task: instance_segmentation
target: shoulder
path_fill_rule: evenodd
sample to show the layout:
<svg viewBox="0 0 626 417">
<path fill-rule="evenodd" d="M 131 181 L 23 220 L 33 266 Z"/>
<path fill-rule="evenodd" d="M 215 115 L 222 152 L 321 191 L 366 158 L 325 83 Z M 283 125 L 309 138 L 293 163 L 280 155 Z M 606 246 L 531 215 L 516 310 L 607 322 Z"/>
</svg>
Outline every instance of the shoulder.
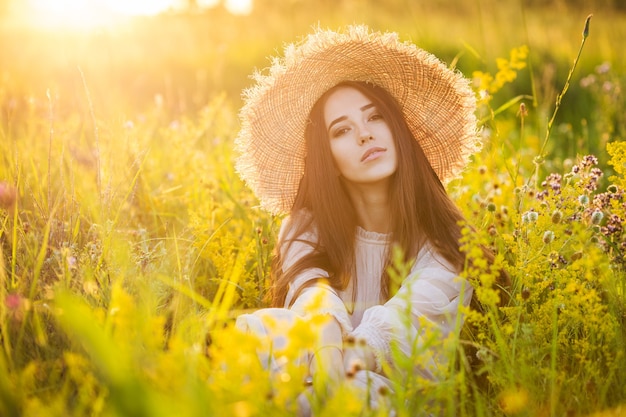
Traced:
<svg viewBox="0 0 626 417">
<path fill-rule="evenodd" d="M 279 242 L 284 243 L 296 240 L 305 241 L 317 241 L 317 230 L 314 224 L 313 217 L 309 211 L 303 209 L 289 215 L 283 219 L 280 229 L 278 237 Z"/>
<path fill-rule="evenodd" d="M 432 290 L 436 289 L 435 293 L 445 294 L 448 300 L 452 300 L 462 292 L 465 285 L 465 280 L 460 278 L 461 271 L 450 263 L 431 243 L 427 243 L 421 249 L 411 270 L 410 281 L 414 286 L 414 292 L 422 294 L 433 294 Z M 468 290 L 467 294 L 471 294 Z M 430 290 L 425 289 L 430 288 Z"/>
<path fill-rule="evenodd" d="M 307 212 L 302 211 L 295 214 L 291 214 L 283 220 L 278 237 L 277 246 L 282 263 L 283 270 L 286 270 L 297 263 L 297 261 L 319 250 L 318 237 L 312 216 Z"/>
<path fill-rule="evenodd" d="M 451 264 L 434 246 L 430 241 L 426 241 L 420 250 L 417 256 L 411 271 L 418 271 L 426 269 L 440 269 L 454 275 L 458 275 L 461 272 Z"/>
</svg>

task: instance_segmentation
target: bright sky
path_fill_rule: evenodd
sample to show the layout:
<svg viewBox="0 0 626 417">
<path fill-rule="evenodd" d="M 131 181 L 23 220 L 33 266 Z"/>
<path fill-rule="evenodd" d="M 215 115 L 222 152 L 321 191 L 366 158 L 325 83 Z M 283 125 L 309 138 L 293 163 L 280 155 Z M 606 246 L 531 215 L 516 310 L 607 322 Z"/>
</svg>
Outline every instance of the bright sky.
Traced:
<svg viewBox="0 0 626 417">
<path fill-rule="evenodd" d="M 32 23 L 49 26 L 80 27 L 86 28 L 110 23 L 121 17 L 127 16 L 154 15 L 172 9 L 182 8 L 186 0 L 27 0 L 23 3 L 26 9 L 25 14 Z M 223 0 L 226 8 L 233 14 L 250 14 L 253 0 Z M 220 0 L 197 0 L 198 7 L 214 7 Z"/>
</svg>

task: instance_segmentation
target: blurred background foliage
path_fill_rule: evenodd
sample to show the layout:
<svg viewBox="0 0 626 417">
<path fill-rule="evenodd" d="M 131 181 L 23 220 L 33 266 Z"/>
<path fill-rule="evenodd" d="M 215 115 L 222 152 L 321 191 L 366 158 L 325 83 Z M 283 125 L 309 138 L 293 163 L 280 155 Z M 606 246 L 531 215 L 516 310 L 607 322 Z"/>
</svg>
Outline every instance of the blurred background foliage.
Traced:
<svg viewBox="0 0 626 417">
<path fill-rule="evenodd" d="M 491 69 L 496 57 L 506 56 L 511 48 L 526 44 L 530 47 L 538 105 L 545 107 L 553 104 L 555 91 L 562 85 L 577 50 L 581 24 L 589 13 L 594 13 L 593 33 L 577 74 L 577 79 L 594 72 L 595 67 L 608 61 L 616 71 L 626 66 L 626 59 L 617 46 L 625 36 L 624 2 L 616 0 L 580 0 L 576 1 L 520 0 L 505 2 L 494 0 L 459 1 L 455 0 L 422 1 L 406 0 L 369 1 L 355 0 L 254 0 L 252 12 L 247 15 L 232 15 L 221 4 L 207 9 L 189 7 L 152 17 L 137 18 L 130 22 L 96 28 L 59 30 L 22 24 L 8 14 L 0 25 L 0 48 L 2 87 L 0 98 L 4 118 L 25 115 L 32 111 L 46 111 L 45 93 L 48 88 L 58 103 L 57 110 L 64 112 L 85 110 L 82 72 L 89 87 L 97 114 L 105 116 L 121 117 L 153 107 L 155 98 L 159 96 L 169 119 L 196 111 L 204 106 L 215 94 L 224 91 L 238 106 L 239 91 L 250 83 L 248 76 L 254 68 L 263 68 L 269 64 L 266 57 L 280 52 L 282 45 L 302 37 L 314 26 L 334 28 L 351 23 L 365 23 L 375 29 L 396 31 L 405 39 L 410 40 L 449 63 L 456 59 L 458 68 L 468 75 L 475 69 Z M 583 120 L 593 108 L 590 92 L 572 88 L 560 116 L 569 120 Z M 512 94 L 528 94 L 532 91 L 530 74 L 523 74 L 514 85 Z M 4 0 L 4 10 L 10 10 L 11 0 Z"/>
</svg>

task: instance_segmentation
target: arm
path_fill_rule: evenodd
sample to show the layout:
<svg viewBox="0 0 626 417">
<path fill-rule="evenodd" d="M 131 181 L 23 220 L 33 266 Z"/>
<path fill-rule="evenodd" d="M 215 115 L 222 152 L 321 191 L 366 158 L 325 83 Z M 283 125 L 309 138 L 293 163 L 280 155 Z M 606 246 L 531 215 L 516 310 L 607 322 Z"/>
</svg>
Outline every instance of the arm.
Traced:
<svg viewBox="0 0 626 417">
<path fill-rule="evenodd" d="M 385 304 L 372 307 L 365 311 L 361 324 L 349 335 L 357 342 L 354 352 L 347 352 L 344 363 L 348 372 L 357 360 L 364 368 L 380 372 L 382 363 L 390 360 L 392 343 L 396 346 L 403 355 L 410 356 L 421 343 L 427 343 L 424 339 L 424 323 L 438 331 L 438 336 L 441 341 L 460 328 L 459 306 L 469 304 L 472 292 L 470 285 L 465 281 L 459 278 L 457 273 L 443 258 L 426 247 L 420 254 L 410 274 L 403 282 L 397 293 Z M 431 364 L 423 364 L 420 371 L 429 378 L 435 378 L 429 366 L 440 366 L 445 357 L 438 358 L 435 350 Z"/>
<path fill-rule="evenodd" d="M 299 316 L 311 319 L 310 324 L 318 323 L 317 336 L 311 347 L 310 373 L 317 379 L 321 376 L 322 380 L 337 381 L 343 379 L 343 338 L 352 328 L 348 313 L 342 300 L 326 279 L 330 276 L 328 272 L 320 268 L 307 268 L 300 272 L 290 284 L 285 300 L 284 307 L 294 312 Z M 296 229 L 289 219 L 286 219 L 281 227 L 279 238 L 283 269 L 291 268 L 300 259 L 313 251 L 317 237 L 314 231 L 308 231 L 295 237 Z"/>
<path fill-rule="evenodd" d="M 320 268 L 309 268 L 300 272 L 290 284 L 283 307 L 293 310 L 300 316 L 322 315 L 328 314 L 338 323 L 341 329 L 341 334 L 346 335 L 353 329 L 345 306 L 338 294 L 326 280 L 329 276 L 328 272 Z M 283 270 L 290 268 L 305 256 L 311 253 L 314 249 L 314 245 L 317 240 L 317 236 L 314 230 L 309 230 L 295 237 L 296 229 L 291 218 L 286 218 L 283 222 L 278 238 Z"/>
</svg>

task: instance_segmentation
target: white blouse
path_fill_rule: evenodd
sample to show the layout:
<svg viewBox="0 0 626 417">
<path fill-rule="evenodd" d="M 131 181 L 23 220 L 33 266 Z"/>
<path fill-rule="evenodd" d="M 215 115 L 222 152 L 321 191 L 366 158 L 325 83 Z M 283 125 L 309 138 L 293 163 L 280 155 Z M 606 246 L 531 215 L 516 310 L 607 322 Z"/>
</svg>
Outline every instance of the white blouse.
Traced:
<svg viewBox="0 0 626 417">
<path fill-rule="evenodd" d="M 304 317 L 310 314 L 330 313 L 341 326 L 344 337 L 352 336 L 357 340 L 364 340 L 376 356 L 376 371 L 380 373 L 382 361 L 390 361 L 392 344 L 408 357 L 420 345 L 423 326 L 420 321 L 425 319 L 437 329 L 442 340 L 448 337 L 451 333 L 460 331 L 463 319 L 459 305 L 469 306 L 473 290 L 466 280 L 462 279 L 451 265 L 428 244 L 424 246 L 418 255 L 408 275 L 403 281 L 398 291 L 387 302 L 381 303 L 381 277 L 385 264 L 390 236 L 357 228 L 355 248 L 356 271 L 352 280 L 358 283 L 342 291 L 337 291 L 327 284 L 318 282 L 301 290 L 302 286 L 311 280 L 329 276 L 328 272 L 317 267 L 303 271 L 290 285 L 284 306 Z M 286 242 L 281 249 L 284 271 L 314 249 L 309 242 L 316 242 L 316 232 L 310 231 L 290 242 L 293 237 L 288 234 L 294 229 L 289 218 L 283 221 L 279 236 L 279 242 Z M 442 352 L 430 352 L 431 364 L 421 364 L 419 372 L 429 379 L 437 379 L 435 369 L 447 363 Z M 315 305 L 315 312 L 310 311 L 309 305 Z"/>
</svg>

